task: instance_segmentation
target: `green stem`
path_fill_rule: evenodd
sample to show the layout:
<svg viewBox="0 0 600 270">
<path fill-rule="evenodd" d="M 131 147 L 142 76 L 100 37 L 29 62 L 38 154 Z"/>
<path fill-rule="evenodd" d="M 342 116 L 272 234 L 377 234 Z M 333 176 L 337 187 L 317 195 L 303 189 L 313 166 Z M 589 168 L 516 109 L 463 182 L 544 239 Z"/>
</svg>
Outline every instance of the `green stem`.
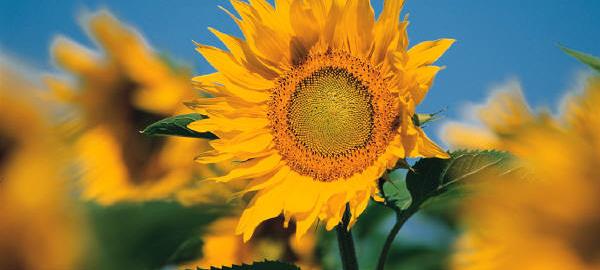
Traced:
<svg viewBox="0 0 600 270">
<path fill-rule="evenodd" d="M 379 179 L 378 183 L 380 192 L 385 201 L 383 203 L 384 206 L 389 208 L 393 210 L 396 214 L 396 222 L 389 233 L 387 237 L 377 262 L 377 270 L 383 270 L 390 250 L 394 240 L 402 227 L 411 216 L 418 211 L 422 202 L 411 202 L 407 209 L 401 209 L 394 201 L 389 199 L 385 193 L 383 186 L 385 182 L 391 182 L 388 177 L 388 171 L 383 177 Z"/>
<path fill-rule="evenodd" d="M 396 212 L 396 222 L 389 233 L 387 237 L 379 257 L 376 270 L 384 270 L 385 263 L 387 259 L 390 249 L 394 240 L 402 227 L 409 218 L 418 210 L 418 206 L 414 208 L 412 203 L 411 206 L 405 210 L 401 210 L 398 208 L 393 208 Z"/>
<path fill-rule="evenodd" d="M 350 214 L 348 206 L 347 206 L 343 217 L 341 222 L 336 228 L 338 243 L 343 270 L 358 270 L 358 266 L 352 233 L 348 228 L 348 226 L 350 219 Z"/>
</svg>

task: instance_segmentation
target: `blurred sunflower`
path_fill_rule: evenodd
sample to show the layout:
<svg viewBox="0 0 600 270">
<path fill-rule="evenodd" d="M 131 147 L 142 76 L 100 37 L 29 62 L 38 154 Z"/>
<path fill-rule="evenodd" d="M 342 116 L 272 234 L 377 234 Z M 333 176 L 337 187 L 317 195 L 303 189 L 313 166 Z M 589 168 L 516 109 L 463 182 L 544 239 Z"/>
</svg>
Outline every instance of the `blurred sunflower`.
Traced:
<svg viewBox="0 0 600 270">
<path fill-rule="evenodd" d="M 536 117 L 524 99 L 521 87 L 518 81 L 513 80 L 493 89 L 492 94 L 485 104 L 478 106 L 473 106 L 469 112 L 476 116 L 479 123 L 473 124 L 457 121 L 452 121 L 445 123 L 441 130 L 442 138 L 452 149 L 487 149 L 508 150 L 506 145 L 503 145 L 502 137 L 508 137 L 517 130 L 536 120 L 540 120 L 548 117 L 544 112 Z"/>
<path fill-rule="evenodd" d="M 192 161 L 198 152 L 208 148 L 206 141 L 184 138 L 150 138 L 139 133 L 146 125 L 167 116 L 187 112 L 182 102 L 194 96 L 189 81 L 189 74 L 186 70 L 176 69 L 149 48 L 138 33 L 124 25 L 106 11 L 89 16 L 87 23 L 88 31 L 104 50 L 104 57 L 65 38 L 57 38 L 52 49 L 56 62 L 78 78 L 78 84 L 73 86 L 57 77 L 48 77 L 46 81 L 56 97 L 82 110 L 80 121 L 69 118 L 74 123 L 65 123 L 75 126 L 74 136 L 76 153 L 83 163 L 83 197 L 107 204 L 125 200 L 149 200 L 172 196 L 185 205 L 193 205 L 205 203 L 226 203 L 228 197 L 240 189 L 240 185 L 228 186 L 218 183 L 189 181 L 194 178 L 211 176 L 230 165 L 221 163 L 208 167 L 195 167 Z M 277 259 L 284 248 L 269 246 L 263 248 L 243 244 L 240 237 L 234 234 L 234 228 L 225 225 L 231 224 L 231 218 L 223 218 L 215 223 L 203 243 L 203 260 L 188 264 L 192 268 L 196 266 L 228 265 L 267 258 Z M 230 247 L 229 252 L 222 252 L 223 243 Z"/>
<path fill-rule="evenodd" d="M 0 269 L 76 269 L 83 253 L 83 236 L 78 212 L 68 197 L 69 192 L 61 174 L 61 154 L 48 120 L 44 117 L 49 114 L 41 103 L 35 102 L 34 95 L 39 88 L 25 80 L 23 76 L 0 63 L 0 124 L 0 186 L 0 249 Z"/>
<path fill-rule="evenodd" d="M 400 159 L 408 157 L 448 157 L 447 153 L 435 144 L 411 121 L 416 105 L 422 101 L 440 67 L 432 65 L 454 42 L 450 39 L 423 42 L 408 50 L 407 20 L 398 21 L 403 1 L 386 1 L 381 14 L 377 20 L 368 0 L 346 1 L 275 1 L 275 7 L 263 0 L 231 2 L 239 17 L 227 11 L 240 28 L 245 40 L 210 29 L 224 44 L 229 51 L 199 44 L 197 49 L 218 72 L 194 77 L 195 86 L 213 96 L 199 99 L 189 106 L 210 118 L 192 123 L 188 127 L 199 132 L 212 132 L 220 138 L 209 143 L 215 149 L 205 153 L 197 159 L 200 163 L 209 164 L 224 161 L 242 161 L 241 165 L 224 176 L 212 178 L 220 183 L 241 179 L 254 179 L 246 190 L 257 192 L 241 217 L 236 230 L 247 241 L 260 223 L 284 213 L 286 227 L 292 217 L 297 223 L 297 236 L 301 237 L 317 219 L 325 221 L 327 230 L 339 224 L 347 203 L 352 215 L 350 227 L 365 209 L 371 196 L 377 199 L 377 179 Z"/>
<path fill-rule="evenodd" d="M 259 228 L 259 233 L 252 238 L 251 241 L 243 242 L 240 236 L 234 233 L 238 219 L 232 216 L 221 219 L 211 225 L 208 232 L 202 239 L 204 243 L 202 249 L 202 258 L 196 261 L 187 263 L 179 267 L 179 269 L 209 268 L 212 266 L 224 266 L 239 265 L 256 261 L 266 260 L 276 260 L 292 262 L 303 269 L 310 270 L 322 269 L 316 264 L 315 251 L 316 242 L 314 233 L 309 232 L 300 240 L 292 236 L 288 230 L 282 230 L 278 223 L 272 222 L 264 222 Z"/>
<path fill-rule="evenodd" d="M 74 141 L 75 149 L 83 168 L 83 197 L 105 203 L 111 203 L 122 200 L 146 200 L 169 196 L 186 185 L 195 173 L 190 161 L 194 156 L 192 149 L 206 149 L 206 142 L 187 138 L 149 138 L 138 133 L 144 126 L 172 114 L 187 112 L 181 102 L 194 97 L 187 70 L 175 66 L 149 48 L 140 35 L 134 30 L 124 25 L 105 10 L 88 16 L 86 23 L 88 32 L 104 51 L 103 56 L 87 49 L 64 37 L 56 38 L 52 47 L 52 53 L 58 65 L 76 77 L 76 85 L 56 76 L 46 78 L 47 85 L 52 89 L 56 96 L 77 109 L 80 117 L 65 122 L 73 128 L 68 130 Z M 206 167 L 201 173 L 205 176 L 210 176 L 211 170 Z"/>
<path fill-rule="evenodd" d="M 234 231 L 236 219 L 234 218 L 223 218 L 213 224 L 206 235 L 202 239 L 204 243 L 202 247 L 202 258 L 193 262 L 187 263 L 179 267 L 179 269 L 193 269 L 197 267 L 204 268 L 209 268 L 212 266 L 220 266 L 225 265 L 230 266 L 233 264 L 239 264 L 245 262 L 253 261 L 254 259 L 250 245 L 244 245 L 241 238 L 233 233 Z"/>
<path fill-rule="evenodd" d="M 508 136 L 498 136 L 498 142 L 519 157 L 531 172 L 533 179 L 518 179 L 503 177 L 494 177 L 485 181 L 477 195 L 465 202 L 465 215 L 467 222 L 467 230 L 458 242 L 452 269 L 525 269 L 566 270 L 600 269 L 600 213 L 597 208 L 600 203 L 600 174 L 597 169 L 600 164 L 600 78 L 592 78 L 583 94 L 567 99 L 563 119 L 551 119 L 546 115 L 516 129 Z M 506 127 L 511 126 L 511 122 L 505 122 Z M 520 103 L 517 99 L 508 103 Z"/>
</svg>

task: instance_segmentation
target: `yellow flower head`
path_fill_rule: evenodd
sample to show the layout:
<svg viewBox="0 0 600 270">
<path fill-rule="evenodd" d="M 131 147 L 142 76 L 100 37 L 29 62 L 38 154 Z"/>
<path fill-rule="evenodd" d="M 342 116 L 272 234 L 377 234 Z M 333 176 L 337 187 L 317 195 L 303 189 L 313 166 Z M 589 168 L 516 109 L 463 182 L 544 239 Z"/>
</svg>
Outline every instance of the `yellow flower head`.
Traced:
<svg viewBox="0 0 600 270">
<path fill-rule="evenodd" d="M 62 37 L 56 39 L 51 50 L 57 64 L 76 78 L 76 85 L 55 77 L 47 77 L 46 82 L 56 95 L 78 110 L 80 119 L 69 119 L 69 124 L 75 122 L 78 129 L 74 134 L 74 148 L 84 172 L 82 177 L 83 197 L 105 203 L 110 203 L 121 200 L 143 200 L 170 196 L 189 181 L 194 173 L 190 160 L 195 156 L 191 149 L 203 149 L 205 142 L 186 138 L 150 138 L 139 133 L 146 125 L 173 114 L 185 112 L 181 102 L 194 96 L 187 71 L 172 67 L 146 44 L 141 36 L 134 30 L 124 25 L 106 11 L 102 11 L 87 17 L 86 24 L 89 33 L 102 49 L 102 53 L 96 53 Z"/>
<path fill-rule="evenodd" d="M 503 176 L 485 180 L 477 195 L 465 203 L 467 230 L 457 244 L 458 251 L 453 260 L 453 268 L 462 270 L 469 269 L 520 269 L 571 270 L 600 269 L 600 213 L 598 209 L 600 194 L 600 174 L 597 169 L 600 163 L 600 79 L 593 79 L 583 95 L 570 99 L 563 118 L 533 122 L 519 127 L 508 136 L 499 137 L 500 144 L 511 150 L 524 164 L 532 179 L 516 179 Z"/>
<path fill-rule="evenodd" d="M 45 116 L 50 115 L 41 104 L 34 101 L 34 91 L 40 90 L 8 67 L 0 64 L 0 128 L 0 269 L 75 269 L 82 253 L 82 237 L 79 226 L 80 222 L 77 212 L 71 204 L 65 182 L 61 178 L 61 164 L 60 151 L 49 124 Z"/>
<path fill-rule="evenodd" d="M 227 160 L 244 162 L 228 174 L 214 179 L 223 183 L 239 179 L 254 179 L 247 191 L 258 191 L 242 215 L 237 230 L 247 241 L 262 221 L 284 214 L 286 222 L 293 218 L 297 224 L 297 237 L 302 236 L 317 219 L 323 220 L 329 230 L 339 223 L 345 208 L 349 203 L 353 224 L 366 207 L 371 197 L 377 197 L 377 179 L 399 159 L 410 157 L 447 157 L 446 153 L 436 145 L 411 121 L 416 105 L 422 101 L 440 67 L 431 65 L 454 43 L 449 39 L 424 42 L 409 49 L 406 33 L 407 20 L 398 21 L 403 1 L 386 1 L 381 14 L 377 20 L 368 0 L 344 1 L 335 0 L 313 1 L 275 1 L 275 7 L 263 0 L 253 0 L 248 3 L 234 0 L 232 4 L 239 17 L 228 12 L 246 38 L 241 39 L 210 29 L 224 44 L 229 51 L 199 44 L 197 49 L 218 72 L 194 78 L 195 85 L 213 96 L 197 100 L 191 107 L 210 118 L 192 123 L 188 126 L 199 132 L 212 132 L 220 138 L 210 143 L 214 150 L 203 154 L 197 161 L 207 164 Z"/>
</svg>

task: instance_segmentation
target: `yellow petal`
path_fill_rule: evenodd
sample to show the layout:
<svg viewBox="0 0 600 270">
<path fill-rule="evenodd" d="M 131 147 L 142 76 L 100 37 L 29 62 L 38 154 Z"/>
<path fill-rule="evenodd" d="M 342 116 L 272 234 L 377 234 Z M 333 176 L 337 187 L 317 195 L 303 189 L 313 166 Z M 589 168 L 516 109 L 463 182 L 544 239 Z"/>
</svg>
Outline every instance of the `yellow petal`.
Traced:
<svg viewBox="0 0 600 270">
<path fill-rule="evenodd" d="M 82 165 L 85 170 L 85 174 L 82 181 L 84 187 L 82 196 L 86 199 L 93 199 L 103 204 L 110 204 L 122 199 L 130 197 L 131 190 L 128 184 L 129 180 L 128 170 L 121 158 L 122 155 L 120 146 L 114 137 L 107 128 L 100 126 L 88 131 L 76 141 L 76 149 L 78 156 L 82 161 Z"/>
<path fill-rule="evenodd" d="M 382 11 L 374 27 L 374 41 L 373 56 L 372 58 L 374 63 L 381 63 L 386 56 L 387 58 L 390 49 L 394 49 L 389 47 L 394 39 L 407 39 L 401 34 L 404 32 L 397 31 L 399 22 L 400 13 L 402 9 L 404 2 L 403 0 L 393 0 L 395 1 L 386 0 Z"/>
<path fill-rule="evenodd" d="M 254 231 L 259 224 L 268 219 L 273 218 L 282 213 L 283 201 L 289 190 L 285 189 L 282 185 L 277 185 L 272 188 L 259 191 L 257 195 L 253 199 L 248 207 L 244 211 L 241 216 L 236 230 L 236 234 L 243 234 L 243 239 L 245 243 L 250 239 L 254 232 Z"/>
<path fill-rule="evenodd" d="M 332 196 L 327 202 L 328 207 L 328 215 L 326 218 L 327 222 L 326 223 L 326 229 L 331 230 L 340 223 L 344 212 L 346 207 L 347 199 L 347 194 L 343 193 Z"/>
<path fill-rule="evenodd" d="M 441 68 L 436 66 L 424 66 L 418 68 L 414 70 L 416 86 L 410 88 L 411 93 L 413 97 L 415 103 L 418 104 L 424 99 L 432 84 L 436 74 L 438 73 Z"/>
<path fill-rule="evenodd" d="M 89 18 L 88 24 L 89 30 L 92 34 L 99 42 L 102 47 L 105 48 L 108 54 L 115 56 L 126 54 L 130 51 L 130 46 L 133 44 L 137 44 L 142 43 L 137 40 L 139 35 L 131 29 L 126 28 L 123 24 L 107 11 L 101 11 Z"/>
<path fill-rule="evenodd" d="M 451 39 L 441 39 L 434 41 L 426 41 L 418 44 L 413 47 L 407 52 L 409 57 L 408 60 L 407 67 L 412 67 L 414 68 L 432 64 L 443 55 L 448 48 L 453 44 L 455 40 Z"/>
<path fill-rule="evenodd" d="M 278 76 L 278 72 L 267 66 L 253 53 L 246 43 L 240 39 L 227 34 L 225 34 L 213 28 L 208 29 L 223 42 L 223 43 L 229 50 L 234 57 L 237 62 L 243 64 L 247 69 L 252 70 L 258 73 L 263 77 L 269 79 L 274 79 Z"/>
<path fill-rule="evenodd" d="M 445 124 L 442 128 L 442 132 L 441 133 L 444 140 L 451 148 L 456 149 L 500 149 L 498 138 L 491 132 L 481 127 L 470 126 L 454 122 L 450 122 Z"/>
<path fill-rule="evenodd" d="M 95 54 L 90 50 L 64 37 L 58 37 L 54 39 L 51 48 L 52 54 L 57 64 L 66 69 L 72 72 L 80 75 L 91 74 L 98 71 L 100 64 Z"/>
<path fill-rule="evenodd" d="M 398 147 L 394 145 L 390 144 L 388 147 L 389 151 L 395 155 L 396 156 L 400 158 L 405 158 L 406 156 L 406 154 L 403 148 L 402 147 Z"/>
<path fill-rule="evenodd" d="M 52 91 L 52 95 L 53 99 L 57 99 L 62 102 L 73 102 L 76 98 L 76 93 L 74 89 L 66 82 L 50 76 L 44 76 L 43 80 L 46 86 Z"/>
<path fill-rule="evenodd" d="M 305 1 L 299 0 L 294 0 L 290 7 L 290 22 L 296 37 L 302 45 L 302 52 L 299 54 L 306 54 L 310 49 L 318 40 L 323 20 L 319 20 L 314 13 L 315 12 L 310 6 L 305 4 Z"/>
<path fill-rule="evenodd" d="M 212 117 L 210 118 L 204 119 L 190 123 L 187 127 L 195 131 L 200 132 L 206 132 L 221 131 L 226 132 L 238 130 L 250 130 L 263 128 L 269 124 L 269 120 L 262 118 L 256 118 L 242 117 L 230 119 L 231 118 Z"/>
<path fill-rule="evenodd" d="M 196 76 L 192 78 L 192 84 L 197 88 L 205 91 L 213 95 L 218 93 L 218 90 L 216 86 L 221 85 L 222 85 L 223 81 L 225 80 L 223 76 L 220 72 L 216 72 L 207 74 L 204 75 Z"/>
<path fill-rule="evenodd" d="M 518 82 L 510 82 L 506 85 L 502 86 L 501 90 L 491 95 L 486 104 L 477 111 L 479 117 L 483 123 L 496 133 L 503 134 L 508 134 L 530 122 L 533 121 L 534 116 L 526 102 Z"/>
<path fill-rule="evenodd" d="M 265 8 L 261 8 L 260 5 L 254 6 L 238 0 L 232 0 L 231 3 L 242 19 L 236 21 L 242 31 L 250 47 L 256 54 L 277 64 L 278 67 L 287 66 L 291 65 L 291 57 L 289 49 L 290 41 L 291 40 L 289 22 L 280 22 L 270 14 L 270 11 L 265 11 Z"/>
<path fill-rule="evenodd" d="M 322 207 L 323 202 L 319 199 L 320 200 L 316 201 L 313 207 L 313 210 L 310 212 L 304 217 L 298 218 L 296 224 L 296 240 L 300 240 L 306 233 L 310 227 L 314 224 L 318 217 L 318 215 Z"/>
<path fill-rule="evenodd" d="M 246 179 L 261 176 L 267 174 L 275 169 L 279 166 L 281 159 L 280 155 L 274 154 L 265 158 L 257 159 L 245 162 L 237 168 L 230 171 L 227 175 L 219 177 L 212 178 L 208 179 L 212 181 L 222 182 L 226 182 L 234 180 L 242 179 Z"/>
<path fill-rule="evenodd" d="M 223 76 L 233 83 L 241 87 L 249 89 L 262 90 L 270 89 L 274 87 L 274 83 L 256 73 L 253 73 L 238 63 L 231 54 L 214 47 L 206 46 L 198 44 L 197 51 L 201 53 L 208 62 L 216 69 L 223 74 Z"/>
<path fill-rule="evenodd" d="M 224 75 L 219 72 L 195 77 L 192 80 L 195 85 L 195 87 L 203 90 L 215 96 L 220 97 L 224 96 L 252 103 L 261 103 L 266 101 L 270 98 L 270 93 L 266 91 L 249 89 L 245 87 L 234 84 L 223 76 Z"/>
<path fill-rule="evenodd" d="M 418 153 L 417 155 L 421 157 L 429 157 L 446 158 L 450 157 L 448 153 L 442 149 L 430 139 L 427 136 L 420 128 L 417 128 L 418 132 L 417 149 Z"/>
<path fill-rule="evenodd" d="M 317 201 L 320 191 L 320 186 L 308 177 L 299 175 L 299 174 L 293 171 L 287 176 L 286 183 L 288 183 L 288 187 L 291 191 L 286 198 L 284 204 L 284 210 L 294 213 L 301 213 L 306 212 L 312 209 Z"/>
<path fill-rule="evenodd" d="M 355 197 L 353 201 L 355 202 L 351 204 L 351 217 L 350 221 L 348 225 L 348 229 L 349 229 L 355 224 L 358 219 L 359 216 L 363 213 L 367 206 L 370 198 L 370 190 L 368 191 L 363 190 L 358 192 L 355 196 Z"/>
<path fill-rule="evenodd" d="M 252 131 L 245 133 L 243 133 L 231 139 L 224 139 L 214 140 L 209 143 L 213 148 L 222 153 L 233 153 L 234 155 L 237 153 L 255 153 L 264 151 L 268 146 L 272 144 L 273 140 L 273 136 L 269 132 L 265 130 L 260 130 L 256 131 Z"/>
<path fill-rule="evenodd" d="M 195 158 L 195 161 L 202 164 L 210 164 L 217 163 L 232 159 L 234 155 L 230 153 L 221 153 L 217 151 L 212 150 L 203 153 L 199 156 Z"/>
<path fill-rule="evenodd" d="M 369 0 L 349 0 L 347 1 L 340 1 L 340 4 L 336 3 L 336 10 L 339 10 L 340 14 L 339 20 L 334 31 L 334 47 L 342 49 L 346 49 L 353 53 L 361 56 L 365 56 L 370 48 L 372 41 L 374 18 L 374 13 Z"/>
<path fill-rule="evenodd" d="M 281 181 L 287 177 L 291 170 L 288 166 L 282 166 L 274 175 L 268 176 L 267 176 L 262 179 L 257 180 L 249 185 L 246 189 L 236 195 L 242 195 L 246 193 L 259 190 L 270 187 L 271 186 L 281 182 Z"/>
<path fill-rule="evenodd" d="M 357 29 L 357 38 L 359 41 L 359 49 L 364 55 L 368 54 L 370 49 L 373 41 L 373 30 L 375 22 L 374 16 L 374 11 L 371 5 L 370 0 L 356 0 L 354 7 L 355 17 L 354 17 Z"/>
</svg>

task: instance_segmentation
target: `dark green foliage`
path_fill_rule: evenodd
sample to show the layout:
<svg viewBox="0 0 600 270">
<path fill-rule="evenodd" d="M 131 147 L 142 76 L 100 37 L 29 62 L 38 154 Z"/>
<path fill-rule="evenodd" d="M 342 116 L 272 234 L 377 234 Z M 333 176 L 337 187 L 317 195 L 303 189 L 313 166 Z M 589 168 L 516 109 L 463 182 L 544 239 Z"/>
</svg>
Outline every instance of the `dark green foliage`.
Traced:
<svg viewBox="0 0 600 270">
<path fill-rule="evenodd" d="M 581 52 L 562 46 L 560 46 L 560 47 L 564 52 L 580 61 L 581 62 L 587 65 L 593 69 L 598 72 L 600 72 L 600 58 Z"/>
<path fill-rule="evenodd" d="M 193 237 L 187 240 L 181 244 L 169 258 L 166 263 L 175 265 L 177 264 L 191 261 L 200 256 L 199 251 L 201 251 L 202 247 L 204 243 L 200 237 L 201 236 L 196 236 L 198 237 Z"/>
<path fill-rule="evenodd" d="M 421 159 L 413 166 L 413 170 L 408 172 L 406 179 L 406 184 L 414 203 L 420 204 L 433 197 L 443 194 L 453 187 L 480 176 L 512 173 L 519 170 L 520 168 L 511 155 L 505 152 L 493 151 L 458 151 L 451 153 L 450 159 L 427 158 Z M 458 195 L 461 193 L 454 190 L 452 194 Z"/>
<path fill-rule="evenodd" d="M 464 184 L 475 179 L 482 179 L 482 176 L 490 176 L 520 173 L 521 169 L 512 156 L 505 152 L 491 151 L 458 151 L 450 154 L 450 159 L 427 158 L 418 160 L 414 166 L 408 168 L 405 181 L 394 181 L 396 171 L 383 177 L 385 181 L 380 183 L 381 194 L 387 201 L 381 205 L 393 210 L 396 216 L 396 222 L 387 236 L 378 260 L 377 269 L 397 269 L 438 269 L 447 263 L 446 258 L 451 245 L 450 234 L 455 233 L 454 216 L 447 216 L 439 214 L 454 211 L 459 200 L 468 190 Z M 395 239 L 400 229 L 416 213 L 419 212 L 420 219 L 430 219 L 430 225 L 436 224 L 440 239 L 436 240 L 437 245 L 418 245 L 407 245 L 406 240 L 411 238 L 405 236 L 404 242 L 395 243 Z M 423 208 L 431 211 L 418 211 Z"/>
<path fill-rule="evenodd" d="M 130 270 L 141 269 L 159 269 L 163 267 L 192 260 L 200 256 L 202 244 L 200 239 L 207 225 L 226 213 L 226 209 L 222 207 L 212 206 L 185 207 L 175 202 L 156 202 L 142 203 L 122 203 L 106 207 L 91 203 L 86 204 L 89 214 L 89 222 L 94 238 L 95 249 L 93 251 L 95 256 L 84 269 L 126 269 Z"/>
<path fill-rule="evenodd" d="M 230 267 L 224 266 L 220 268 L 214 267 L 214 266 L 209 269 L 205 269 L 197 268 L 197 270 L 300 270 L 300 268 L 292 264 L 276 261 L 270 261 L 266 260 L 262 262 L 255 262 L 250 265 L 246 264 L 238 265 L 234 265 Z"/>
<path fill-rule="evenodd" d="M 211 139 L 217 139 L 217 136 L 209 132 L 205 132 L 201 133 L 190 129 L 186 126 L 190 124 L 190 123 L 207 118 L 206 116 L 196 113 L 191 113 L 189 114 L 179 115 L 163 119 L 148 126 L 140 133 L 152 136 L 177 136 L 198 138 Z"/>
<path fill-rule="evenodd" d="M 407 174 L 406 181 L 406 185 L 413 202 L 418 201 L 420 202 L 433 195 L 433 193 L 437 190 L 441 183 L 440 175 L 447 165 L 448 161 L 443 159 L 433 158 L 421 159 L 413 166 L 413 170 Z"/>
</svg>

